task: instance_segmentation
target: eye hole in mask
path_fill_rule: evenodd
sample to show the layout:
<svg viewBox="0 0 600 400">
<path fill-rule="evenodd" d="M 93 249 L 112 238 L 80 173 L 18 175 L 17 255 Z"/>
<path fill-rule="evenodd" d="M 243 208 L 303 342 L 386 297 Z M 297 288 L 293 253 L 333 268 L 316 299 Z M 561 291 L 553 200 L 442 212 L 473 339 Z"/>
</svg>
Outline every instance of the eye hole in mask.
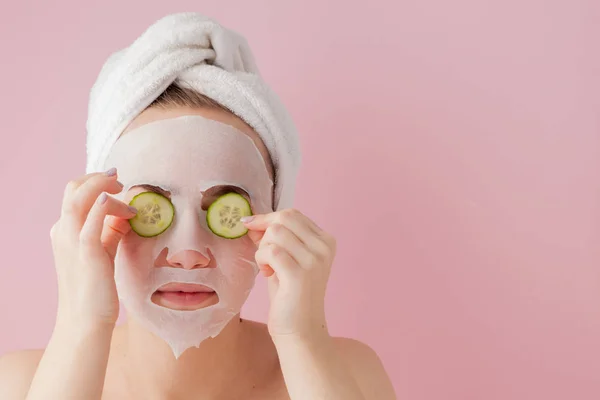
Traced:
<svg viewBox="0 0 600 400">
<path fill-rule="evenodd" d="M 239 238 L 247 234 L 248 230 L 241 221 L 241 218 L 252 215 L 252 211 L 249 201 L 243 196 L 237 193 L 231 192 L 218 197 L 208 208 L 206 216 L 206 221 L 209 228 L 215 235 L 228 239 L 234 239 Z"/>
<path fill-rule="evenodd" d="M 153 191 L 148 191 L 136 195 L 128 205 L 135 207 L 138 211 L 137 215 L 129 221 L 133 231 L 142 237 L 148 238 L 157 236 L 166 231 L 171 225 L 175 216 L 175 209 L 169 198 Z"/>
<path fill-rule="evenodd" d="M 206 221 L 209 228 L 215 235 L 228 239 L 236 239 L 246 235 L 248 231 L 241 221 L 242 217 L 253 215 L 249 195 L 243 189 L 232 186 L 216 186 L 204 192 L 201 207 L 206 213 Z M 138 209 L 138 214 L 129 221 L 133 231 L 140 236 L 147 238 L 158 236 L 166 231 L 172 224 L 175 217 L 175 209 L 167 194 L 163 194 L 155 190 L 140 193 L 131 200 L 130 205 Z"/>
</svg>

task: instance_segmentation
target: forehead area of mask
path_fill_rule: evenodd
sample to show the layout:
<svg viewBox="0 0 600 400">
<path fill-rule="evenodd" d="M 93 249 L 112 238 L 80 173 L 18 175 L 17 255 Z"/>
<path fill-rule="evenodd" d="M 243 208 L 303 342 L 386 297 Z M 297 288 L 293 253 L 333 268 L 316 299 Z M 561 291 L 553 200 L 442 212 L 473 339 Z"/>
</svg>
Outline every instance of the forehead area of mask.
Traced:
<svg viewBox="0 0 600 400">
<path fill-rule="evenodd" d="M 229 125 L 199 116 L 193 115 L 161 120 L 149 123 L 133 130 L 122 136 L 114 145 L 105 165 L 107 169 L 113 167 L 118 169 L 119 179 L 127 188 L 139 184 L 155 185 L 175 193 L 196 189 L 204 190 L 216 183 L 234 184 L 248 191 L 255 192 L 265 192 L 272 184 L 264 159 L 252 139 L 241 131 Z"/>
</svg>

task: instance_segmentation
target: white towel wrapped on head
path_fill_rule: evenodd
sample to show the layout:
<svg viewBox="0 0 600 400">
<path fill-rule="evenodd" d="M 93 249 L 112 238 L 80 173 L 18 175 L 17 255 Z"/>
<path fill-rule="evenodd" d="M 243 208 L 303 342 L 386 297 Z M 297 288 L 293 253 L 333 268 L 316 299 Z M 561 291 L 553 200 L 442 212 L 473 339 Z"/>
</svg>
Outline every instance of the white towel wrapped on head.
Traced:
<svg viewBox="0 0 600 400">
<path fill-rule="evenodd" d="M 87 126 L 87 173 L 101 171 L 112 146 L 129 123 L 157 98 L 172 83 L 194 90 L 218 102 L 232 111 L 254 129 L 263 140 L 271 156 L 275 170 L 274 211 L 291 207 L 293 203 L 295 184 L 301 157 L 299 141 L 295 126 L 289 114 L 277 96 L 261 78 L 251 50 L 246 40 L 235 32 L 224 27 L 214 20 L 197 13 L 180 13 L 167 16 L 154 23 L 128 47 L 111 55 L 104 65 L 91 91 L 89 104 Z"/>
</svg>

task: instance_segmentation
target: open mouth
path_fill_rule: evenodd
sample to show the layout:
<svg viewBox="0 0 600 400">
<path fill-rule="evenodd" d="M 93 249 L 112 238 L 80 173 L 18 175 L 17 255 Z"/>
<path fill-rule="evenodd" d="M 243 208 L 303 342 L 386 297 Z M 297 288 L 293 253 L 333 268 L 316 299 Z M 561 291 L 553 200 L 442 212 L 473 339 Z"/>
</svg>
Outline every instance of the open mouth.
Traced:
<svg viewBox="0 0 600 400">
<path fill-rule="evenodd" d="M 152 302 L 160 306 L 176 310 L 185 310 L 189 311 L 204 308 L 218 303 L 219 299 L 217 294 L 213 289 L 203 285 L 190 283 L 169 283 L 158 288 L 151 297 Z"/>
</svg>

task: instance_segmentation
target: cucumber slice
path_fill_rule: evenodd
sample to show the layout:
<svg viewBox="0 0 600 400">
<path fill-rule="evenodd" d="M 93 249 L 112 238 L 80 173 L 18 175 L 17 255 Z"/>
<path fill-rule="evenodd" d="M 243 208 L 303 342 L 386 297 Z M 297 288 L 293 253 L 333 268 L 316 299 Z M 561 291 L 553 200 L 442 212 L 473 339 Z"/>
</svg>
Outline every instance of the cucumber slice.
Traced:
<svg viewBox="0 0 600 400">
<path fill-rule="evenodd" d="M 171 201 L 167 198 L 155 192 L 144 192 L 135 196 L 129 204 L 138 210 L 137 215 L 128 221 L 132 228 L 139 236 L 146 237 L 153 237 L 162 233 L 168 229 L 173 222 L 175 211 Z"/>
<path fill-rule="evenodd" d="M 206 218 L 208 226 L 212 232 L 221 237 L 229 239 L 235 239 L 244 236 L 248 231 L 244 224 L 239 220 L 243 217 L 252 215 L 251 207 L 247 199 L 243 196 L 237 193 L 228 193 L 217 198 L 208 208 Z"/>
</svg>

